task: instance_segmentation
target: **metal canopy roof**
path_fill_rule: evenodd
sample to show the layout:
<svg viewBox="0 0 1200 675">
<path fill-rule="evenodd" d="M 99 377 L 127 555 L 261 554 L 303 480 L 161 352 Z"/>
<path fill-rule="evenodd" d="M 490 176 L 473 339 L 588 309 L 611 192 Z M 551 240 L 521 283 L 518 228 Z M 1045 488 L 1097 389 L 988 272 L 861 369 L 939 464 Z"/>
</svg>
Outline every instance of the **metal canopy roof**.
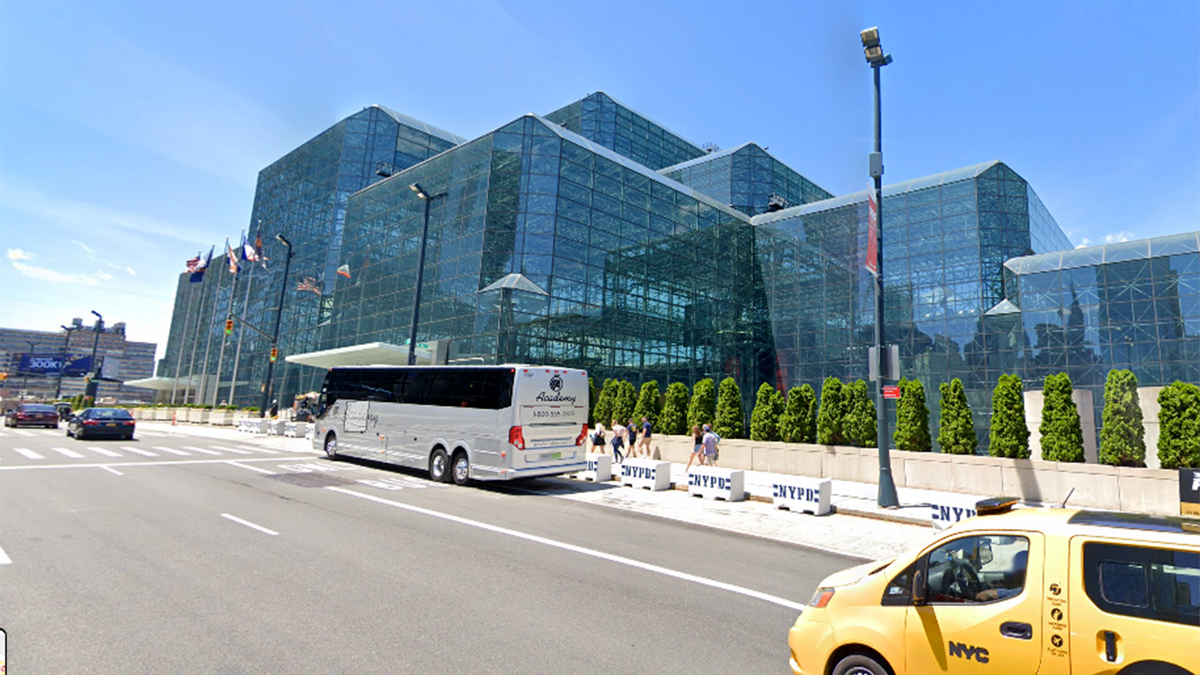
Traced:
<svg viewBox="0 0 1200 675">
<path fill-rule="evenodd" d="M 195 388 L 198 383 L 198 377 L 194 376 L 190 378 L 183 377 L 179 378 L 161 377 L 155 377 L 125 381 L 123 385 L 148 389 L 159 391 L 171 391 L 174 389 L 182 389 Z"/>
<path fill-rule="evenodd" d="M 519 273 L 510 273 L 510 274 L 478 291 L 480 293 L 495 291 L 505 289 L 512 289 L 542 295 L 550 295 L 538 286 L 531 280 Z"/>
<path fill-rule="evenodd" d="M 408 347 L 384 342 L 369 343 L 287 356 L 286 362 L 327 369 L 339 366 L 389 365 L 408 365 Z M 416 352 L 429 351 L 418 343 Z"/>
</svg>

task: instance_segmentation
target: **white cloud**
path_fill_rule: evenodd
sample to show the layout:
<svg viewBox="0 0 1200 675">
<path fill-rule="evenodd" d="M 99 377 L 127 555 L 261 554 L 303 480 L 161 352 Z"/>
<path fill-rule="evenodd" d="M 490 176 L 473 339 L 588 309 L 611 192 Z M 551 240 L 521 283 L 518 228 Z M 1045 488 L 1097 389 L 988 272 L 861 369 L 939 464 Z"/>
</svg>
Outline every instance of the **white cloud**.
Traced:
<svg viewBox="0 0 1200 675">
<path fill-rule="evenodd" d="M 1109 244 L 1129 241 L 1133 236 L 1132 234 L 1126 231 L 1121 231 L 1119 232 L 1106 235 L 1104 239 L 1104 243 Z"/>
<path fill-rule="evenodd" d="M 127 273 L 132 276 L 136 276 L 137 272 L 134 268 L 130 267 L 125 267 L 124 270 Z"/>
<path fill-rule="evenodd" d="M 93 249 L 81 242 L 76 240 L 71 240 L 71 243 L 75 244 L 78 246 L 88 254 L 91 255 L 93 254 Z"/>
<path fill-rule="evenodd" d="M 21 275 L 38 280 L 54 283 L 73 284 L 80 284 L 88 286 L 94 286 L 99 285 L 100 281 L 112 279 L 112 275 L 102 272 L 91 274 L 65 273 L 48 268 L 30 265 L 13 259 L 11 264 Z"/>
<path fill-rule="evenodd" d="M 26 260 L 30 260 L 36 257 L 35 254 L 27 252 L 21 249 L 7 249 L 7 258 L 13 261 Z"/>
</svg>

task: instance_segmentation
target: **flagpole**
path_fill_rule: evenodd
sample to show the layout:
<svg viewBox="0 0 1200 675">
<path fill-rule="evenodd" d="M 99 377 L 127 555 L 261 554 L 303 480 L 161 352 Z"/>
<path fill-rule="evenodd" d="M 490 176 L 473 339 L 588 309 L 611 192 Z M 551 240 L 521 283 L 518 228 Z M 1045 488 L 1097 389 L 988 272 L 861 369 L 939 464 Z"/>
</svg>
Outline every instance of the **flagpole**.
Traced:
<svg viewBox="0 0 1200 675">
<path fill-rule="evenodd" d="M 199 302 L 196 310 L 197 320 L 193 335 L 192 345 L 189 366 L 189 386 L 194 375 L 194 368 L 196 356 L 196 344 L 198 340 L 198 334 L 201 315 L 208 285 L 207 273 L 201 280 L 201 293 Z M 190 387 L 185 389 L 184 400 L 183 402 L 185 406 L 188 404 Z M 196 397 L 192 395 L 191 400 L 195 403 Z"/>
<path fill-rule="evenodd" d="M 237 340 L 228 401 L 233 402 L 235 393 L 240 360 L 240 356 L 245 328 L 244 327 L 244 321 L 239 321 L 239 330 Z M 250 293 L 255 270 L 254 265 L 250 265 L 250 275 L 248 279 L 243 307 L 243 314 L 247 313 Z"/>
<path fill-rule="evenodd" d="M 177 362 L 172 386 L 171 401 L 172 406 L 176 403 L 176 395 L 181 368 L 183 351 L 182 344 L 188 332 L 187 327 L 191 312 L 188 311 L 184 313 L 185 321 L 182 332 L 180 336 L 180 347 L 177 353 Z M 188 307 L 190 308 L 194 291 L 190 290 L 192 286 L 189 282 Z"/>
<path fill-rule="evenodd" d="M 221 374 L 223 367 L 223 362 L 228 336 L 223 330 L 216 371 L 216 382 L 212 392 L 211 405 L 216 408 L 219 395 Z M 232 280 L 227 307 L 227 317 L 232 317 L 233 307 L 237 286 L 237 272 L 231 271 Z M 229 249 L 227 245 L 227 256 Z"/>
<path fill-rule="evenodd" d="M 216 283 L 217 296 L 214 300 L 214 304 L 211 313 L 207 333 L 206 346 L 201 374 L 201 385 L 199 388 L 199 392 L 194 398 L 194 402 L 202 404 L 208 389 L 208 369 L 212 337 L 212 327 L 215 322 L 220 299 L 221 281 L 218 275 Z M 226 250 L 228 254 L 229 247 L 227 242 Z"/>
</svg>

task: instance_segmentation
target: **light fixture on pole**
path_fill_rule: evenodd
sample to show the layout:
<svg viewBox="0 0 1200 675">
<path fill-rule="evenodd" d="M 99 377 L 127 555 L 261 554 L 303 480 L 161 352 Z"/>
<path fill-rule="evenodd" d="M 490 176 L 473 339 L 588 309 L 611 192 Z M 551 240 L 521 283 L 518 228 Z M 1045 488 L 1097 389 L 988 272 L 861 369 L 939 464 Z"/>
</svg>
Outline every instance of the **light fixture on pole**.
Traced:
<svg viewBox="0 0 1200 675">
<path fill-rule="evenodd" d="M 417 183 L 412 183 L 409 187 L 424 204 L 424 215 L 417 267 L 408 354 L 408 365 L 416 365 L 416 356 L 415 352 L 419 319 L 419 312 L 428 234 L 431 202 L 447 195 L 443 193 L 431 196 Z"/>
<path fill-rule="evenodd" d="M 888 375 L 896 371 L 896 364 L 887 362 L 884 346 L 884 284 L 882 220 L 882 180 L 883 170 L 881 136 L 881 114 L 880 69 L 893 61 L 891 55 L 883 52 L 877 26 L 862 31 L 860 35 L 866 59 L 873 71 L 874 79 L 874 150 L 869 157 L 869 174 L 874 181 L 875 233 L 875 323 L 872 365 L 877 376 L 876 384 L 877 434 L 879 471 L 877 504 L 882 507 L 898 507 L 898 500 L 890 465 L 889 440 L 886 404 L 884 388 Z"/>
<path fill-rule="evenodd" d="M 100 336 L 104 329 L 104 323 L 102 315 L 92 309 L 91 313 L 97 317 L 95 324 L 93 329 L 95 333 L 89 366 L 91 372 L 91 376 L 88 380 L 85 391 L 85 397 L 90 397 L 93 405 L 94 404 L 98 391 L 100 372 L 96 365 L 98 344 Z"/>
<path fill-rule="evenodd" d="M 274 238 L 286 247 L 287 252 L 280 290 L 276 317 L 272 335 L 271 350 L 277 350 L 281 320 L 291 262 L 294 250 L 290 242 L 280 233 Z M 266 373 L 263 388 L 260 409 L 260 417 L 265 417 L 266 415 L 271 394 L 271 387 L 274 364 L 274 359 L 268 359 Z"/>
</svg>

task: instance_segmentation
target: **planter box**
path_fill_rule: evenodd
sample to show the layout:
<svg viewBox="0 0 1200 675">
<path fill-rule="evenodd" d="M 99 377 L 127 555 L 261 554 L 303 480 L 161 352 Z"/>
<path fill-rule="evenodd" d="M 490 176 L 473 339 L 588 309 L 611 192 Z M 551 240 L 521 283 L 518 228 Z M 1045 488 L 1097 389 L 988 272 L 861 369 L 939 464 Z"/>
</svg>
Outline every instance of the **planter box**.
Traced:
<svg viewBox="0 0 1200 675">
<path fill-rule="evenodd" d="M 233 424 L 233 414 L 229 411 L 212 411 L 209 416 L 208 424 L 222 426 L 228 426 Z"/>
</svg>

